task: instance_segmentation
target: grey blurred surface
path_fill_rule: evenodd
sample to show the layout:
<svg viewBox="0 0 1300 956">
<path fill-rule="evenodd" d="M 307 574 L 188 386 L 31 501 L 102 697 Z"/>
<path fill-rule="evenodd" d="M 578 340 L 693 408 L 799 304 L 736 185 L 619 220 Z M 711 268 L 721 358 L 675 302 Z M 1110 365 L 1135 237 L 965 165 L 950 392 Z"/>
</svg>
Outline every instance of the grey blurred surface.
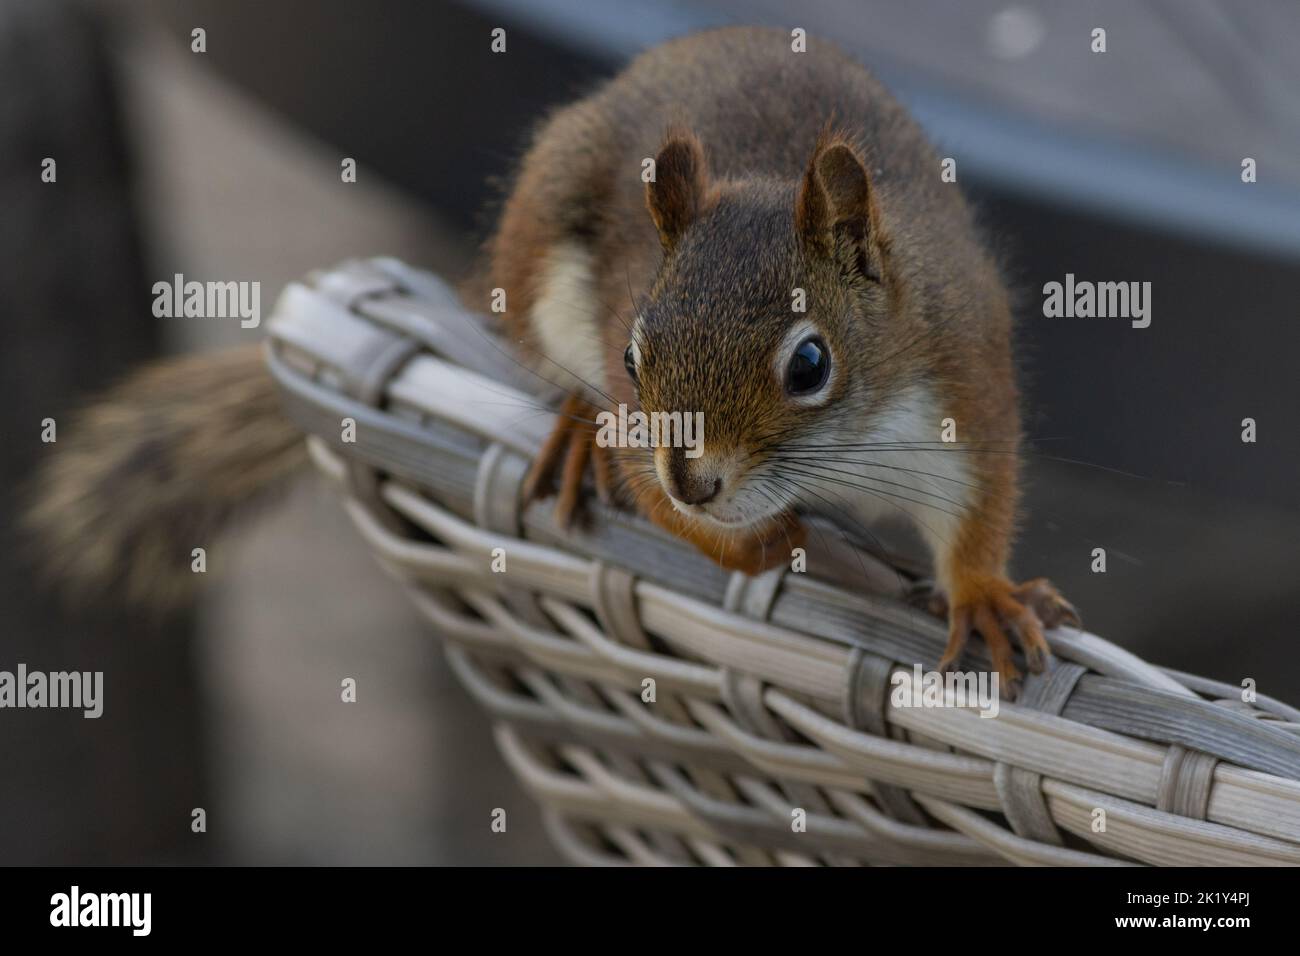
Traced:
<svg viewBox="0 0 1300 956">
<path fill-rule="evenodd" d="M 804 26 L 812 34 L 843 38 L 882 70 L 903 73 L 976 102 L 994 103 L 1045 124 L 1195 159 L 1234 172 L 1244 154 L 1254 156 L 1273 173 L 1300 185 L 1300 105 L 1294 93 L 1300 85 L 1300 15 L 1290 0 L 1257 0 L 1248 4 L 1223 0 L 962 0 L 813 0 L 793 6 L 782 0 L 731 0 L 709 5 L 733 15 L 743 8 L 747 17 Z M 1106 30 L 1106 53 L 1091 51 L 1092 30 Z"/>
<path fill-rule="evenodd" d="M 486 719 L 449 672 L 437 638 L 396 583 L 385 577 L 341 509 L 337 494 L 312 475 L 278 508 L 227 544 L 235 571 L 205 601 L 199 667 L 212 708 L 213 779 L 221 812 L 210 831 L 226 858 L 250 863 L 529 865 L 561 862 L 541 832 L 539 815 L 500 759 Z M 341 703 L 340 686 L 345 676 L 356 679 L 357 702 Z M 492 810 L 506 810 L 506 833 L 490 831 Z"/>
<path fill-rule="evenodd" d="M 123 609 L 111 596 L 94 595 L 73 611 L 34 584 L 34 563 L 18 516 L 33 473 L 61 446 L 43 441 L 43 422 L 53 418 L 62 441 L 79 401 L 158 351 L 158 331 L 150 313 L 138 225 L 131 200 L 134 168 L 119 123 L 118 85 L 107 58 L 104 23 L 66 0 L 0 0 L 0 446 L 0 670 L 97 671 L 104 675 L 101 716 L 88 720 L 73 709 L 0 709 L 0 864 L 99 864 L 150 861 L 195 862 L 204 859 L 204 846 L 189 839 L 185 821 L 206 777 L 199 709 L 188 659 L 192 626 L 187 614 L 162 622 Z M 42 180 L 45 158 L 56 161 L 54 180 Z"/>
<path fill-rule="evenodd" d="M 1293 704 L 1300 703 L 1300 658 L 1293 639 L 1298 593 L 1293 569 L 1300 565 L 1300 513 L 1265 501 L 1223 500 L 1201 490 L 1152 477 L 1127 476 L 1053 459 L 1049 453 L 1026 461 L 1026 504 L 1022 532 L 1012 561 L 1015 577 L 1049 576 L 1081 610 L 1086 627 L 1157 665 L 1213 677 L 1238 686 L 1249 677 L 1261 691 Z M 1106 573 L 1092 573 L 1092 550 L 1100 546 L 1107 552 Z"/>
<path fill-rule="evenodd" d="M 436 639 L 395 583 L 386 578 L 341 511 L 338 498 L 307 476 L 291 495 L 224 544 L 232 572 L 208 592 L 202 606 L 197 660 L 212 755 L 209 836 L 222 861 L 262 864 L 547 864 L 561 862 L 541 833 L 539 816 L 501 762 L 484 718 L 450 675 Z M 356 185 L 341 183 L 338 152 L 294 133 L 191 61 L 170 42 L 145 30 L 125 37 L 121 48 L 130 124 L 141 161 L 152 275 L 259 280 L 264 318 L 286 282 L 350 256 L 387 253 L 453 277 L 465 267 L 470 251 L 466 240 L 441 228 L 438 216 L 385 186 L 362 165 Z M 165 328 L 173 348 L 184 350 L 230 346 L 262 335 L 231 320 L 171 320 Z M 357 703 L 341 702 L 341 680 L 357 679 Z M 491 833 L 491 811 L 507 809 L 507 833 Z"/>
</svg>

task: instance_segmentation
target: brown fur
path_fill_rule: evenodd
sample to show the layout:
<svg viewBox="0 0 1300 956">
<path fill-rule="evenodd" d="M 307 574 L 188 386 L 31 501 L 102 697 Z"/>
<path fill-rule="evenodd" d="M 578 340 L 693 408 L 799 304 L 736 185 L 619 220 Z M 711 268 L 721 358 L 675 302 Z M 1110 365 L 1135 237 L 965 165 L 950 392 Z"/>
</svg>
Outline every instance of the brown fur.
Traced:
<svg viewBox="0 0 1300 956">
<path fill-rule="evenodd" d="M 215 541 L 232 516 L 281 486 L 306 462 L 303 434 L 282 415 L 279 396 L 258 346 L 163 361 L 142 369 L 111 390 L 67 426 L 60 423 L 58 441 L 48 446 L 49 461 L 32 483 L 33 502 L 26 520 L 48 579 L 75 597 L 96 591 L 154 609 L 175 605 L 187 599 L 204 576 L 191 571 L 191 549 L 204 547 L 210 572 L 222 564 Z"/>
<path fill-rule="evenodd" d="M 646 206 L 658 231 L 665 250 L 671 253 L 687 227 L 708 209 L 717 198 L 710 186 L 707 163 L 703 148 L 695 134 L 687 129 L 678 128 L 669 130 L 655 160 L 656 177 L 646 185 Z"/>
<path fill-rule="evenodd" d="M 512 336 L 545 369 L 533 316 L 549 251 L 560 243 L 579 244 L 591 254 L 606 385 L 587 389 L 592 410 L 622 402 L 651 411 L 704 411 L 712 453 L 742 457 L 752 475 L 780 450 L 781 438 L 831 421 L 868 423 L 888 410 L 890 397 L 919 382 L 932 389 L 962 430 L 974 491 L 957 533 L 938 558 L 953 607 L 950 664 L 972 626 L 984 636 L 1005 679 L 1016 677 L 1005 632 L 1018 636 L 1032 666 L 1040 666 L 1046 650 L 1033 612 L 1050 625 L 1062 618 L 1049 600 L 1024 616 L 1005 574 L 1016 516 L 1019 426 L 1008 298 L 957 188 L 940 180 L 940 161 L 908 114 L 864 68 L 825 43 L 812 42 L 806 54 L 792 53 L 787 32 L 732 27 L 675 40 L 645 53 L 595 94 L 555 113 L 536 134 L 487 251 L 489 284 L 507 289 Z M 730 567 L 753 571 L 788 560 L 786 544 L 800 533 L 797 518 L 787 511 L 742 534 L 707 526 L 674 509 L 662 486 L 687 487 L 683 464 L 662 448 L 611 451 L 624 489 L 641 511 Z M 791 403 L 772 380 L 773 349 L 793 323 L 789 296 L 795 287 L 806 289 L 810 309 L 842 370 L 824 407 L 810 408 Z M 636 388 L 623 368 L 623 354 L 635 319 L 642 368 Z M 656 156 L 657 182 L 641 184 L 641 161 Z"/>
</svg>

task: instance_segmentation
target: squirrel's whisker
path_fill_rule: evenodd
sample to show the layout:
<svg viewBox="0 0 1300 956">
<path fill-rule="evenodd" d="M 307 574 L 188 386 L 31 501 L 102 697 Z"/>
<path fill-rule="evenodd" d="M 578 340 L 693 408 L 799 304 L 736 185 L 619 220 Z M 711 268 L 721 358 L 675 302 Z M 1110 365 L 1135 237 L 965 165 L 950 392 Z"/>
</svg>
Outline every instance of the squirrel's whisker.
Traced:
<svg viewBox="0 0 1300 956">
<path fill-rule="evenodd" d="M 823 473 L 847 476 L 851 478 L 860 478 L 870 481 L 910 490 L 923 495 L 927 495 L 959 509 L 966 507 L 963 503 L 947 497 L 937 492 L 929 491 L 916 485 L 904 483 L 862 474 L 844 469 L 825 467 L 815 463 L 804 462 L 800 465 L 816 473 Z M 778 459 L 789 464 L 789 459 Z"/>
<path fill-rule="evenodd" d="M 851 509 L 836 505 L 815 491 L 806 490 L 815 496 L 826 506 L 831 508 L 839 523 L 847 523 L 855 530 L 862 534 L 879 555 L 886 555 L 888 551 L 876 535 L 852 514 Z M 839 534 L 856 556 L 864 580 L 869 578 L 865 565 L 852 547 L 852 542 L 847 533 L 840 527 Z M 790 487 L 797 496 L 805 490 L 798 482 L 789 479 L 781 478 L 776 480 Z M 908 583 L 900 571 L 891 565 L 900 586 L 900 590 L 906 590 Z M 823 547 L 827 547 L 824 534 L 820 526 L 814 525 L 814 529 L 822 541 Z"/>
<path fill-rule="evenodd" d="M 966 516 L 959 512 L 951 511 L 931 502 L 915 499 L 902 494 L 877 487 L 830 476 L 813 471 L 805 471 L 789 467 L 787 473 L 818 481 L 862 491 L 879 496 L 907 502 L 938 511 L 960 520 Z M 904 509 L 898 509 L 915 521 L 914 515 Z"/>
</svg>

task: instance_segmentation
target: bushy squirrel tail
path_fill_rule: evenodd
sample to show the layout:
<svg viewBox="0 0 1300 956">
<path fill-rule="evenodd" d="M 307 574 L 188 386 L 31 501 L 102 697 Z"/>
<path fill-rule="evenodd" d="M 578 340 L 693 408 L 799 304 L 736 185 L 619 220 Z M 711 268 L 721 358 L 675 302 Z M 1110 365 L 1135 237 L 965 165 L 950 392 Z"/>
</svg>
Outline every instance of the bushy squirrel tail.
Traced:
<svg viewBox="0 0 1300 956">
<path fill-rule="evenodd" d="M 205 576 L 196 572 L 194 549 L 204 548 L 204 562 L 213 561 L 215 541 L 231 520 L 285 486 L 307 461 L 303 434 L 286 418 L 259 345 L 161 361 L 139 370 L 86 408 L 48 447 L 49 460 L 36 474 L 24 519 L 40 577 L 73 600 L 99 598 L 162 610 L 187 602 Z"/>
</svg>

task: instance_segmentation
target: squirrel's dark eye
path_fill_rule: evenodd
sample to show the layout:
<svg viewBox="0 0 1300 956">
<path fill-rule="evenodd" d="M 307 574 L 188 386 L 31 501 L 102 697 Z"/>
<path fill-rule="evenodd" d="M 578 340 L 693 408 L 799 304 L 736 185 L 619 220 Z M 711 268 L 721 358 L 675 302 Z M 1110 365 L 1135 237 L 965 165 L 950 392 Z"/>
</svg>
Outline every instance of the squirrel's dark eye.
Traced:
<svg viewBox="0 0 1300 956">
<path fill-rule="evenodd" d="M 792 395 L 805 395 L 818 391 L 828 379 L 830 367 L 830 355 L 824 343 L 819 337 L 810 337 L 802 342 L 796 349 L 790 361 L 786 375 L 786 391 Z"/>
<path fill-rule="evenodd" d="M 637 375 L 634 346 L 629 342 L 624 354 L 624 359 L 625 367 L 633 383 L 637 384 Z"/>
</svg>

